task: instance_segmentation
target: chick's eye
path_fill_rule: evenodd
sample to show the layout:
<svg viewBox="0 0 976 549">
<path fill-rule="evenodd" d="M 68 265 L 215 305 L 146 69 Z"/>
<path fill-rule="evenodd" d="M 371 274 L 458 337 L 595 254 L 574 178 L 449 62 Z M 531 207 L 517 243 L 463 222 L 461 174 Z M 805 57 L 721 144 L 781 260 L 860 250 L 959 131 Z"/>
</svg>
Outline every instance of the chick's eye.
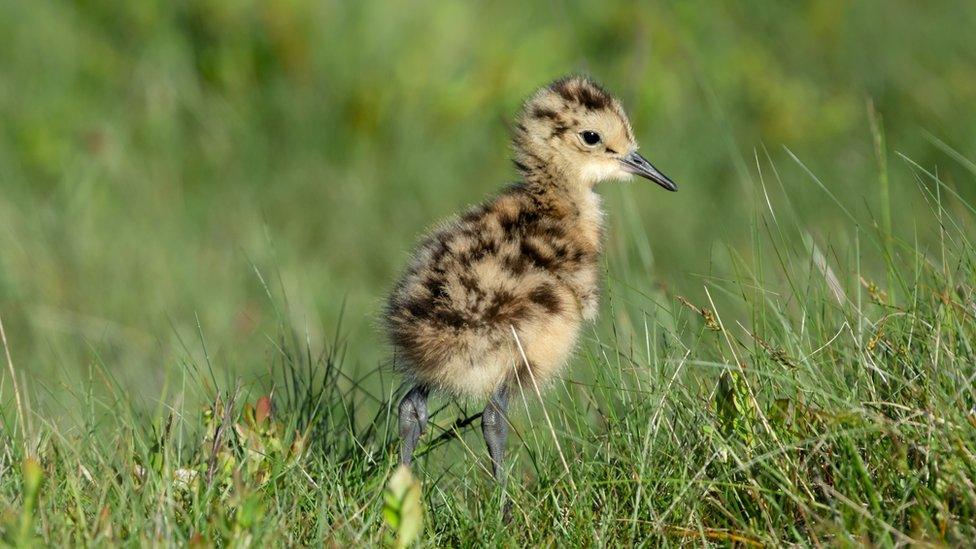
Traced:
<svg viewBox="0 0 976 549">
<path fill-rule="evenodd" d="M 599 143 L 601 139 L 599 134 L 593 131 L 586 130 L 580 134 L 583 141 L 588 145 L 595 145 Z"/>
</svg>

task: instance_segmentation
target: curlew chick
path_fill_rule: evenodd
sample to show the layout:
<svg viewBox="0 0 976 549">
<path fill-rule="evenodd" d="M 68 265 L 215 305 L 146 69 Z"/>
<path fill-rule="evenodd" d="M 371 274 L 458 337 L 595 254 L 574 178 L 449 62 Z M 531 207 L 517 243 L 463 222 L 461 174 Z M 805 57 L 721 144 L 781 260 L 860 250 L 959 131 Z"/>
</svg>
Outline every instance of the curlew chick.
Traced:
<svg viewBox="0 0 976 549">
<path fill-rule="evenodd" d="M 576 76 L 559 79 L 528 98 L 516 122 L 513 139 L 514 163 L 522 179 L 494 198 L 441 225 L 423 240 L 391 295 L 385 313 L 386 328 L 394 346 L 397 366 L 413 385 L 398 406 L 402 462 L 408 464 L 428 418 L 426 399 L 433 389 L 460 396 L 489 399 L 481 420 L 496 480 L 502 480 L 504 451 L 508 428 L 505 409 L 513 389 L 522 386 L 533 392 L 557 374 L 572 354 L 582 325 L 598 315 L 599 259 L 602 244 L 603 214 L 594 186 L 601 181 L 626 178 L 635 173 L 673 192 L 677 186 L 639 154 L 629 121 L 618 101 L 590 79 Z"/>
</svg>

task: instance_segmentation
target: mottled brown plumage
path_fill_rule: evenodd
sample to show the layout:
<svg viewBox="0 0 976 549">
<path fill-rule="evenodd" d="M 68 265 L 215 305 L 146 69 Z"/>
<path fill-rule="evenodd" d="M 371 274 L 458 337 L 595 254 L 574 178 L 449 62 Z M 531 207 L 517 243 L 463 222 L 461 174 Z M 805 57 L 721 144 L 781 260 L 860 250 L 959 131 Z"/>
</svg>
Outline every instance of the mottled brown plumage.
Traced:
<svg viewBox="0 0 976 549">
<path fill-rule="evenodd" d="M 673 191 L 675 185 L 637 154 L 633 131 L 620 103 L 597 84 L 584 77 L 567 77 L 542 88 L 525 103 L 516 123 L 513 139 L 514 161 L 522 179 L 490 200 L 441 225 L 424 239 L 391 295 L 386 310 L 386 326 L 395 349 L 397 366 L 417 386 L 401 403 L 401 430 L 405 440 L 405 463 L 426 420 L 425 398 L 430 388 L 468 397 L 494 397 L 484 418 L 488 438 L 488 413 L 493 407 L 503 414 L 506 389 L 520 384 L 541 385 L 557 374 L 571 356 L 583 323 L 593 319 L 598 312 L 599 268 L 604 218 L 594 184 L 639 173 Z M 501 460 L 488 440 L 498 475 Z"/>
</svg>

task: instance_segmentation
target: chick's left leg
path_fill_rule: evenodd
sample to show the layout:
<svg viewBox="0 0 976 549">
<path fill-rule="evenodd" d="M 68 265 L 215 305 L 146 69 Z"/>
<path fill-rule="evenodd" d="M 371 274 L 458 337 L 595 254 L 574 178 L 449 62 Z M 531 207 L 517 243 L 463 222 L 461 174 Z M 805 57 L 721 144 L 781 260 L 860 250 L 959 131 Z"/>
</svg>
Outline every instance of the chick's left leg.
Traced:
<svg viewBox="0 0 976 549">
<path fill-rule="evenodd" d="M 410 390 L 401 401 L 398 408 L 399 416 L 399 432 L 401 439 L 401 463 L 407 465 L 411 464 L 413 452 L 420 437 L 424 431 L 428 420 L 427 400 L 429 389 L 422 385 L 417 385 Z"/>
</svg>

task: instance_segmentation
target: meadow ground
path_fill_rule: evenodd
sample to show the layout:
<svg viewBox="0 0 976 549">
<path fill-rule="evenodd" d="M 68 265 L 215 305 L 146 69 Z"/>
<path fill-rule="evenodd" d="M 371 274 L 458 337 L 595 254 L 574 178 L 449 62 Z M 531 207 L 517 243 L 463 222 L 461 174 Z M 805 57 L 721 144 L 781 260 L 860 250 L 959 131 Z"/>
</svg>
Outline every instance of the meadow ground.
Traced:
<svg viewBox="0 0 976 549">
<path fill-rule="evenodd" d="M 638 9 L 625 3 L 423 4 L 410 9 L 369 2 L 57 2 L 0 2 L 0 314 L 5 334 L 0 390 L 0 536 L 6 544 L 375 544 L 407 540 L 419 524 L 422 545 L 719 545 L 964 543 L 976 538 L 976 135 L 976 4 L 930 1 L 922 13 L 912 2 L 660 3 Z M 609 218 L 602 319 L 586 331 L 576 359 L 542 398 L 528 392 L 515 399 L 507 495 L 491 483 L 475 404 L 439 398 L 412 477 L 394 478 L 397 381 L 375 323 L 381 300 L 422 229 L 512 179 L 505 127 L 523 96 L 545 81 L 572 70 L 588 71 L 623 97 L 646 156 L 682 186 L 674 196 L 638 182 L 603 187 Z M 501 523 L 504 499 L 512 501 L 512 523 Z"/>
</svg>

